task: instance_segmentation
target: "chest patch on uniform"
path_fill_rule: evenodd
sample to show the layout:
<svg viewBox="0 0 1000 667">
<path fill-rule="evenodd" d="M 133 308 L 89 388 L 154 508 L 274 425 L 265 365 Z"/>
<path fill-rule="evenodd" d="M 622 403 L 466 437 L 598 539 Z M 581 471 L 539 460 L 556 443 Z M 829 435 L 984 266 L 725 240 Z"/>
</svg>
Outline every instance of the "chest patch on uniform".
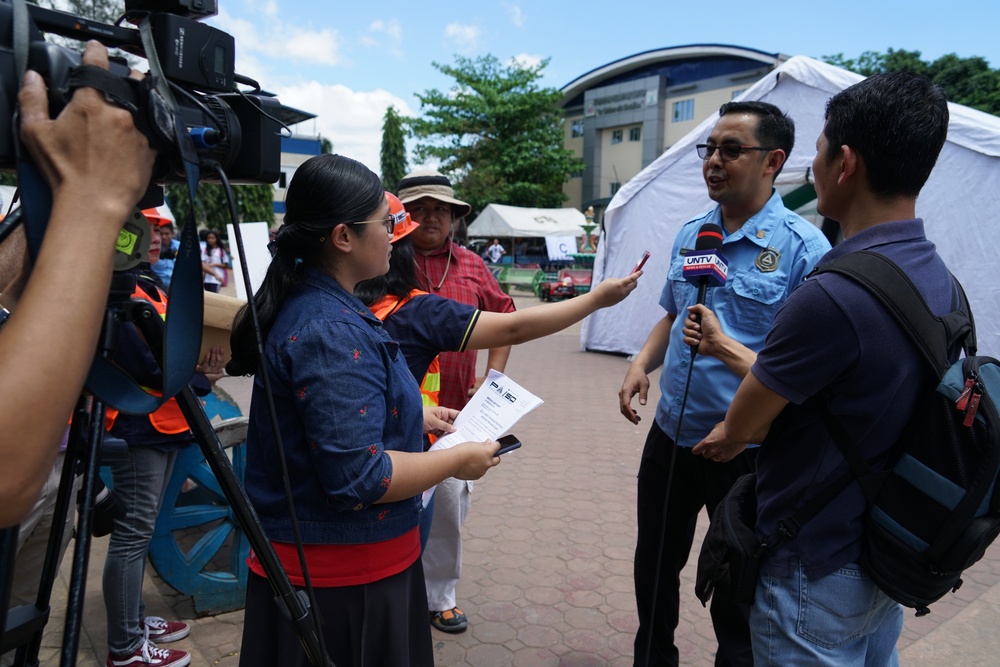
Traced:
<svg viewBox="0 0 1000 667">
<path fill-rule="evenodd" d="M 756 259 L 755 264 L 760 271 L 765 272 L 773 272 L 778 266 L 780 256 L 780 252 L 771 246 L 762 250 Z"/>
</svg>

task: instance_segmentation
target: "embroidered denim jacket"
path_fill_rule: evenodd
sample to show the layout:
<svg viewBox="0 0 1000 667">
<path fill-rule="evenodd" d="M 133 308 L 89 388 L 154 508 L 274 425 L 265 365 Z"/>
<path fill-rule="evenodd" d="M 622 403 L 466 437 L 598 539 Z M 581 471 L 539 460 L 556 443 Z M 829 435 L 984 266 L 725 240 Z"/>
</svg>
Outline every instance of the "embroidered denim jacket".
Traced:
<svg viewBox="0 0 1000 667">
<path fill-rule="evenodd" d="M 304 283 L 285 301 L 266 340 L 265 355 L 297 514 L 304 542 L 311 544 L 359 544 L 377 542 L 399 536 L 416 526 L 420 505 L 419 497 L 377 505 L 392 480 L 392 463 L 386 451 L 421 452 L 423 415 L 419 388 L 398 348 L 366 306 L 327 275 L 310 270 Z M 246 489 L 270 540 L 293 542 L 270 415 L 259 373 L 254 382 L 247 443 Z"/>
</svg>

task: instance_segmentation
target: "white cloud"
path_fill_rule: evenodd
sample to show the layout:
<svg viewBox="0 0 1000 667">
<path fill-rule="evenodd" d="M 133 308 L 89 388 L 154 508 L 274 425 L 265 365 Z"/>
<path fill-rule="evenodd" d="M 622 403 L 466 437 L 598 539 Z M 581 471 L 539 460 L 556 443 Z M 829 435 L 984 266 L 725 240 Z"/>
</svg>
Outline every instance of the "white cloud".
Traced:
<svg viewBox="0 0 1000 667">
<path fill-rule="evenodd" d="M 463 51 L 470 51 L 475 50 L 481 33 L 478 27 L 471 25 L 465 25 L 457 23 L 451 23 L 446 26 L 445 32 L 445 36 L 454 43 L 454 45 Z"/>
<path fill-rule="evenodd" d="M 274 90 L 284 104 L 297 108 L 320 113 L 315 121 L 316 131 L 331 141 L 336 152 L 358 160 L 377 173 L 380 171 L 380 155 L 383 118 L 388 107 L 393 105 L 402 116 L 414 116 L 413 112 L 404 100 L 383 89 L 368 91 L 355 91 L 344 85 L 324 85 L 314 80 L 303 84 L 279 87 Z"/>
<path fill-rule="evenodd" d="M 524 25 L 525 21 L 525 17 L 523 11 L 518 4 L 502 3 L 511 21 L 514 25 L 519 27 Z"/>
<path fill-rule="evenodd" d="M 534 68 L 541 64 L 543 57 L 538 55 L 522 53 L 514 56 L 510 59 L 510 63 L 519 65 L 525 68 Z"/>
<path fill-rule="evenodd" d="M 378 19 L 371 23 L 368 30 L 369 34 L 363 35 L 359 38 L 362 44 L 369 47 L 374 47 L 378 46 L 384 48 L 393 55 L 399 57 L 403 57 L 402 42 L 402 27 L 399 21 L 395 19 L 385 21 Z"/>
<path fill-rule="evenodd" d="M 244 0 L 247 5 L 253 10 L 255 10 L 269 17 L 274 17 L 278 15 L 278 5 L 277 0 Z"/>
<path fill-rule="evenodd" d="M 339 35 L 335 30 L 329 28 L 317 31 L 307 30 L 278 21 L 273 21 L 268 24 L 266 31 L 259 31 L 255 24 L 245 19 L 235 17 L 220 9 L 219 14 L 214 23 L 223 30 L 234 36 L 237 46 L 237 67 L 241 69 L 245 54 L 252 54 L 256 53 L 297 62 L 312 63 L 334 66 L 341 63 L 340 49 L 341 43 Z"/>
</svg>

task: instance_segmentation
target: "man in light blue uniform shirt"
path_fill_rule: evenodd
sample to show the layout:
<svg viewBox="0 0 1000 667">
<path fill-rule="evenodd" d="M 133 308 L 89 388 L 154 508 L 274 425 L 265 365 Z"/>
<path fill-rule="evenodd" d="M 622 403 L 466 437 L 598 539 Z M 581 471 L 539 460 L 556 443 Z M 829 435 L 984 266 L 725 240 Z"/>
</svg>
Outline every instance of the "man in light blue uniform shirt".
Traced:
<svg viewBox="0 0 1000 667">
<path fill-rule="evenodd" d="M 639 626 L 635 640 L 635 666 L 678 665 L 679 654 L 673 638 L 678 622 L 680 575 L 691 549 L 698 514 L 704 506 L 710 515 L 737 478 L 753 470 L 757 450 L 750 448 L 729 461 L 712 461 L 692 452 L 695 445 L 725 437 L 720 424 L 749 365 L 745 350 L 760 351 L 779 307 L 830 246 L 818 228 L 785 208 L 773 184 L 794 144 L 794 123 L 775 106 L 760 102 L 731 102 L 720 107 L 720 118 L 705 144 L 697 146 L 709 195 L 718 204 L 711 212 L 686 224 L 674 239 L 669 274 L 659 302 L 667 313 L 655 326 L 628 371 L 619 394 L 621 413 L 636 425 L 640 419 L 630 403 L 638 393 L 640 407 L 646 404 L 650 372 L 663 365 L 660 382 L 661 396 L 644 448 L 638 476 L 638 533 L 634 569 Z M 707 317 L 736 343 L 733 350 L 715 349 L 693 358 L 683 331 L 689 308 L 697 303 L 697 287 L 682 278 L 683 256 L 694 248 L 698 230 L 707 222 L 721 226 L 724 235 L 721 253 L 729 263 L 726 285 L 706 292 Z M 715 665 L 753 665 L 748 623 L 749 605 L 736 605 L 714 596 L 710 609 L 719 646 Z M 686 403 L 684 398 L 690 370 L 691 378 Z"/>
</svg>

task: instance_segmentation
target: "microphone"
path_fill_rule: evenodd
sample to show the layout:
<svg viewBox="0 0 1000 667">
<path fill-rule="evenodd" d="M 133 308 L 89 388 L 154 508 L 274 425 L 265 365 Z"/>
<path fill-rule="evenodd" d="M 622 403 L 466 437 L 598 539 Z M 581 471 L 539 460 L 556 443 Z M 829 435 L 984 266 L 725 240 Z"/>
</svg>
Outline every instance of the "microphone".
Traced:
<svg viewBox="0 0 1000 667">
<path fill-rule="evenodd" d="M 694 251 L 687 253 L 684 257 L 682 272 L 684 279 L 698 285 L 698 293 L 697 304 L 704 304 L 708 287 L 716 287 L 725 285 L 728 273 L 728 263 L 719 251 L 722 247 L 723 233 L 721 226 L 711 223 L 703 224 L 698 232 Z M 695 344 L 692 348 L 692 357 L 698 352 Z"/>
</svg>

